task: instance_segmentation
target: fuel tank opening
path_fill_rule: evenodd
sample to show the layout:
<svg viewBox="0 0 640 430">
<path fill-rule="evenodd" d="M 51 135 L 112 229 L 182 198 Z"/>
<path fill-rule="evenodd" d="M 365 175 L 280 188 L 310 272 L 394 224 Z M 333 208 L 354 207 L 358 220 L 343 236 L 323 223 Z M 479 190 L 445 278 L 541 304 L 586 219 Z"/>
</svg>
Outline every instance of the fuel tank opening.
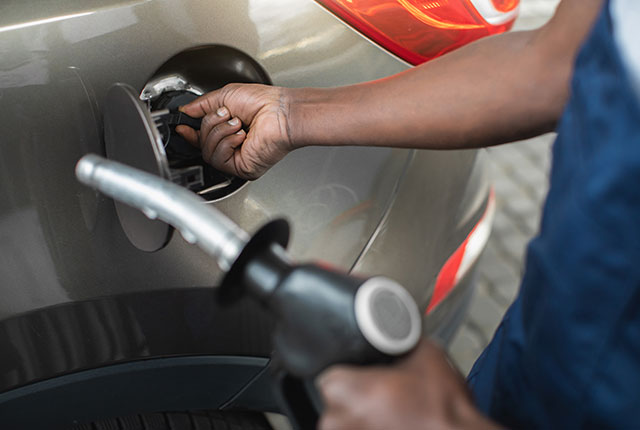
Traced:
<svg viewBox="0 0 640 430">
<path fill-rule="evenodd" d="M 161 136 L 170 172 L 170 179 L 175 183 L 189 189 L 207 200 L 217 200 L 232 193 L 241 187 L 247 181 L 231 175 L 220 172 L 203 160 L 201 150 L 193 146 L 175 132 L 175 128 L 161 123 L 156 122 Z M 197 93 L 184 89 L 161 92 L 155 97 L 148 100 L 151 112 L 174 111 L 198 97 Z"/>
<path fill-rule="evenodd" d="M 151 111 L 174 110 L 181 106 L 210 91 L 220 88 L 229 83 L 254 83 L 271 84 L 270 78 L 261 66 L 248 55 L 231 47 L 220 45 L 204 45 L 185 50 L 173 56 L 160 66 L 147 82 L 140 94 L 140 99 L 145 102 Z M 165 126 L 159 128 L 170 172 L 171 180 L 188 188 L 207 200 L 218 200 L 233 193 L 245 184 L 245 180 L 217 171 L 202 159 L 201 151 L 188 143 L 171 128 Z"/>
<path fill-rule="evenodd" d="M 175 124 L 162 119 L 176 115 L 183 120 L 185 115 L 177 113 L 177 108 L 205 93 L 234 82 L 271 84 L 268 76 L 259 64 L 242 52 L 226 46 L 207 45 L 185 50 L 172 57 L 162 64 L 149 79 L 139 94 L 127 84 L 114 84 L 108 92 L 104 112 L 105 140 L 106 155 L 110 159 L 167 179 L 192 191 L 207 200 L 213 201 L 228 197 L 248 181 L 218 171 L 203 160 L 200 150 L 191 145 L 175 132 Z M 151 252 L 159 250 L 167 245 L 172 235 L 172 228 L 149 214 L 144 214 L 116 201 L 116 211 L 122 227 L 130 242 L 140 250 Z M 198 128 L 200 120 L 187 117 Z"/>
</svg>

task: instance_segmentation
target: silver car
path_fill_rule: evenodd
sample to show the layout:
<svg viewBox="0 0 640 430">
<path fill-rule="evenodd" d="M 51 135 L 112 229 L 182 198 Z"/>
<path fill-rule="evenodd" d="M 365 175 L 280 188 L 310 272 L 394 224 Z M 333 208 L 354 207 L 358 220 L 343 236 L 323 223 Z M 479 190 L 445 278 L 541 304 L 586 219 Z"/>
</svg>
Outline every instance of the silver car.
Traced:
<svg viewBox="0 0 640 430">
<path fill-rule="evenodd" d="M 259 82 L 293 87 L 345 85 L 389 76 L 481 37 L 509 30 L 518 11 L 518 0 L 213 0 L 25 0 L 0 4 L 0 428 L 12 429 L 95 428 L 143 429 L 230 428 L 269 428 L 262 412 L 280 410 L 271 390 L 270 366 L 272 318 L 250 299 L 229 307 L 218 304 L 212 291 L 222 275 L 208 256 L 169 230 L 147 234 L 147 226 L 128 223 L 111 200 L 76 182 L 73 165 L 87 152 L 105 154 L 104 110 L 110 86 L 126 82 L 150 111 L 179 104 L 230 82 Z M 251 233 L 273 218 L 286 217 L 294 227 L 289 252 L 299 260 L 321 260 L 346 271 L 391 277 L 408 288 L 425 314 L 425 331 L 446 341 L 453 335 L 471 294 L 474 266 L 489 234 L 493 205 L 481 151 L 436 152 L 379 148 L 321 147 L 296 150 L 259 179 L 250 183 L 216 172 L 187 150 L 171 131 L 162 134 L 167 153 L 160 157 L 173 174 L 187 185 Z M 142 143 L 132 140 L 131 152 Z"/>
</svg>

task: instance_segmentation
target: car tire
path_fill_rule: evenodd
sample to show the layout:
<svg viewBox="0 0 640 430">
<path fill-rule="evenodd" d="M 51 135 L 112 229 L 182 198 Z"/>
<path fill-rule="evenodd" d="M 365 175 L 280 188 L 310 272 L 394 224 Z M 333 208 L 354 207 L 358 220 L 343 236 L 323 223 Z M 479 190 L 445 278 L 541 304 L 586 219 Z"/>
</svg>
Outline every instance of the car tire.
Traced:
<svg viewBox="0 0 640 430">
<path fill-rule="evenodd" d="M 194 411 L 139 414 L 124 417 L 112 418 L 91 423 L 74 426 L 72 430 L 273 430 L 263 413 L 240 411 L 211 411 Z"/>
</svg>

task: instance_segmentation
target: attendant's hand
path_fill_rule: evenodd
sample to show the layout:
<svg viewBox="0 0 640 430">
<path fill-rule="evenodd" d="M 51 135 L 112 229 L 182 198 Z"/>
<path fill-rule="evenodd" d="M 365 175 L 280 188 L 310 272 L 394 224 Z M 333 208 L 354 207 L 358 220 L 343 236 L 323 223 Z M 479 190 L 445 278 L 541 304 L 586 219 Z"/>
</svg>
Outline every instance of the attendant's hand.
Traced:
<svg viewBox="0 0 640 430">
<path fill-rule="evenodd" d="M 326 409 L 319 423 L 320 430 L 352 430 L 377 429 L 381 430 L 442 429 L 470 429 L 477 430 L 488 429 L 495 430 L 501 427 L 487 419 L 475 408 L 463 377 L 450 363 L 442 349 L 424 339 L 410 355 L 392 365 L 371 367 L 335 366 L 323 373 L 316 381 L 324 399 Z"/>
<path fill-rule="evenodd" d="M 289 152 L 294 149 L 289 134 L 289 103 L 286 96 L 287 89 L 255 84 L 232 84 L 204 95 L 186 105 L 181 107 L 181 111 L 195 118 L 203 118 L 200 131 L 182 125 L 177 127 L 176 131 L 192 144 L 202 149 L 203 159 L 217 169 L 245 179 L 257 179 Z"/>
</svg>

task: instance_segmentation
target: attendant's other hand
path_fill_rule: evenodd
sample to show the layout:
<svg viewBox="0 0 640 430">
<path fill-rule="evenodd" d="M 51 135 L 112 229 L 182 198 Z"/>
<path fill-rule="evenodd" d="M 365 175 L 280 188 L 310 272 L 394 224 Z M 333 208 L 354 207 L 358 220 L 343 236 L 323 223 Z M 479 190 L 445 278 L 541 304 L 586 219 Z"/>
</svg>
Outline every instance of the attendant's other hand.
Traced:
<svg viewBox="0 0 640 430">
<path fill-rule="evenodd" d="M 423 340 L 410 355 L 389 366 L 334 366 L 319 376 L 317 383 L 324 399 L 326 409 L 319 423 L 320 430 L 351 430 L 378 429 L 382 430 L 403 429 L 470 429 L 477 430 L 488 429 L 495 430 L 501 427 L 483 416 L 475 407 L 462 375 L 451 365 L 443 351 L 433 343 Z"/>
</svg>

